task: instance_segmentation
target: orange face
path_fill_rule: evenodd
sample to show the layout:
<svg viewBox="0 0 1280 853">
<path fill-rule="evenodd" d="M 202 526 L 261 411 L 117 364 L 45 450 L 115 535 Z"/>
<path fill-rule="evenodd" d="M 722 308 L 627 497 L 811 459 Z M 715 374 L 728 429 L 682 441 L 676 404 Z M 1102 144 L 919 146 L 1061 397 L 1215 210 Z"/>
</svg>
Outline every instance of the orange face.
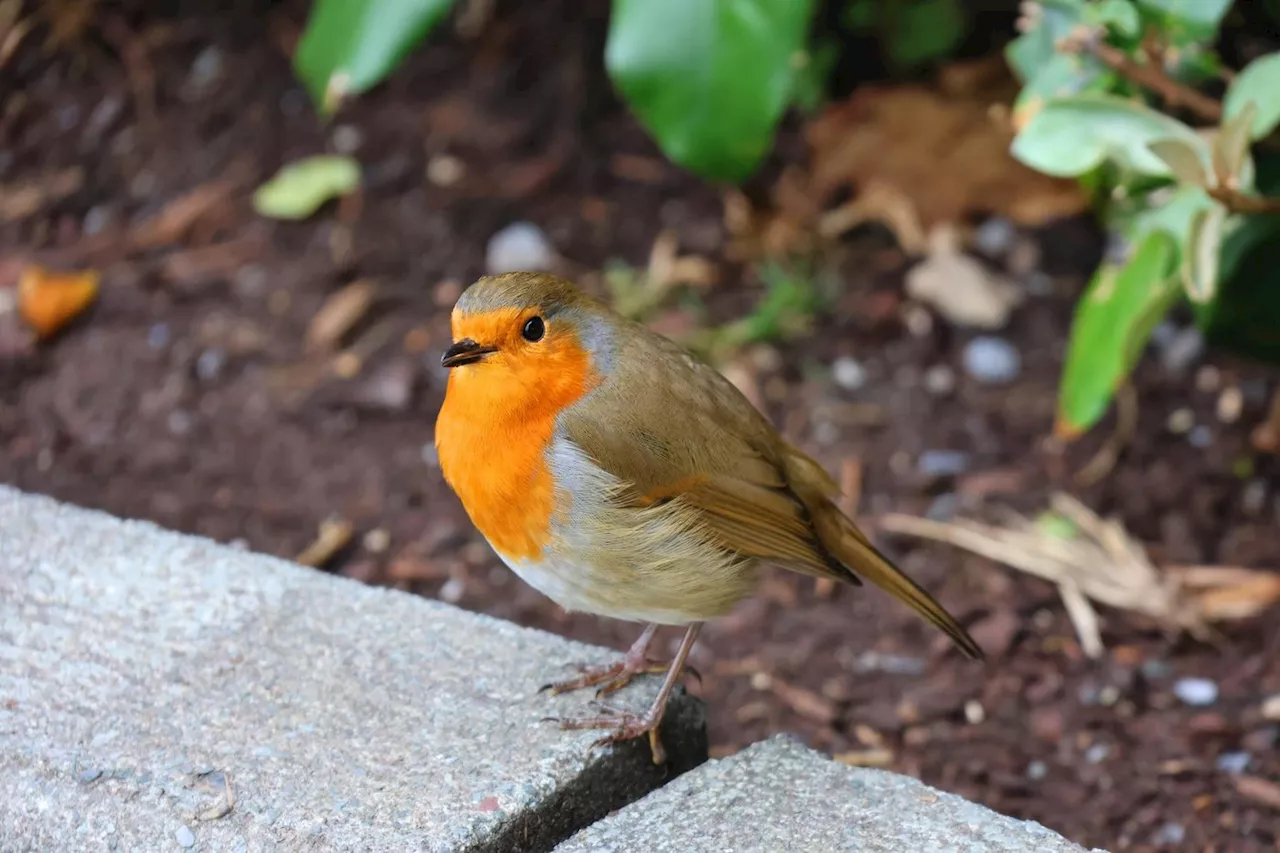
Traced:
<svg viewBox="0 0 1280 853">
<path fill-rule="evenodd" d="M 443 474 L 458 494 L 476 526 L 504 556 L 521 559 L 536 557 L 546 542 L 556 491 L 544 457 L 554 434 L 556 417 L 601 381 L 569 320 L 542 317 L 536 309 L 503 308 L 472 314 L 455 311 L 451 321 L 454 343 L 444 361 L 451 366 L 445 400 L 436 427 L 436 442 Z"/>
</svg>

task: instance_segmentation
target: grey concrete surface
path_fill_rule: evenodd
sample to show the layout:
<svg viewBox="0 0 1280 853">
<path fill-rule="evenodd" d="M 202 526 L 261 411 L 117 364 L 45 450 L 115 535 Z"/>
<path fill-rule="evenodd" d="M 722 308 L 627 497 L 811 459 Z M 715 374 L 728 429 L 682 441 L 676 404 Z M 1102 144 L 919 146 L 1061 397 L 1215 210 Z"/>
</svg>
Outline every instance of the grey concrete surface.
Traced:
<svg viewBox="0 0 1280 853">
<path fill-rule="evenodd" d="M 706 763 L 616 813 L 588 827 L 554 849 L 556 853 L 727 853 L 1021 853 L 1084 853 L 1084 849 L 1036 823 L 1011 819 L 961 798 L 932 789 L 914 779 L 885 771 L 846 767 L 785 737 L 777 737 L 751 746 L 728 758 Z"/>
<path fill-rule="evenodd" d="M 665 738 L 675 766 L 654 768 L 643 741 L 587 754 L 592 732 L 563 732 L 540 718 L 586 711 L 590 694 L 537 695 L 539 684 L 570 671 L 570 663 L 613 654 L 393 591 L 375 589 L 277 560 L 0 488 L 0 851 L 519 850 L 542 851 L 705 758 L 706 742 L 702 704 L 683 695 L 668 716 Z M 624 691 L 617 703 L 641 707 L 657 686 L 652 680 Z"/>
</svg>

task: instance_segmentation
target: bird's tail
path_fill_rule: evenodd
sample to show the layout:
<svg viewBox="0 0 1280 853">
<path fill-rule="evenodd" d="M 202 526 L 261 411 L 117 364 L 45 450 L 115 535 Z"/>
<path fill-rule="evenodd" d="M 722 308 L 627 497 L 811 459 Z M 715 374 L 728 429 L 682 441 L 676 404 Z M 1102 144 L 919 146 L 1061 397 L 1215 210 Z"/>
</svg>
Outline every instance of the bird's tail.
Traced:
<svg viewBox="0 0 1280 853">
<path fill-rule="evenodd" d="M 908 606 L 925 620 L 945 633 L 967 657 L 974 659 L 984 658 L 982 650 L 964 628 L 933 597 L 886 558 L 839 508 L 828 501 L 815 512 L 815 526 L 823 545 L 841 564 L 855 575 L 871 582 Z"/>
</svg>

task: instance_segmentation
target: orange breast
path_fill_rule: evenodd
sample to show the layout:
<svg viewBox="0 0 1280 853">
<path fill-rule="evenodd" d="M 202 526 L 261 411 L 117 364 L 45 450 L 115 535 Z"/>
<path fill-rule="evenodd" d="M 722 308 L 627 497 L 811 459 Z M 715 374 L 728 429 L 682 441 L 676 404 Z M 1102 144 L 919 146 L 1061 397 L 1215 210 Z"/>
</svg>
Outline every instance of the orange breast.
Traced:
<svg viewBox="0 0 1280 853">
<path fill-rule="evenodd" d="M 503 350 L 480 363 L 455 368 L 450 372 L 445 400 L 436 424 L 436 443 L 443 476 L 458 495 L 473 523 L 495 550 L 508 559 L 523 560 L 540 558 L 547 543 L 558 490 L 545 460 L 559 414 L 599 382 L 586 352 L 572 338 L 564 338 L 537 350 Z M 504 327 L 517 318 L 503 318 Z"/>
</svg>

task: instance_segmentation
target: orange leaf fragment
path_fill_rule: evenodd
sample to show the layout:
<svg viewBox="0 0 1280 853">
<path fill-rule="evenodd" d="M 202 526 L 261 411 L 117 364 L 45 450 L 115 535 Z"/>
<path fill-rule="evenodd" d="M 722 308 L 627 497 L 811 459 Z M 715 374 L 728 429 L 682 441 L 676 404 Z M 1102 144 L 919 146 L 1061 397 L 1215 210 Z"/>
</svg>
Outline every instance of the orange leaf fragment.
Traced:
<svg viewBox="0 0 1280 853">
<path fill-rule="evenodd" d="M 52 272 L 32 263 L 23 270 L 18 287 L 18 308 L 23 319 L 42 338 L 51 337 L 86 310 L 96 297 L 99 289 L 100 272 L 94 270 L 66 273 Z"/>
</svg>

